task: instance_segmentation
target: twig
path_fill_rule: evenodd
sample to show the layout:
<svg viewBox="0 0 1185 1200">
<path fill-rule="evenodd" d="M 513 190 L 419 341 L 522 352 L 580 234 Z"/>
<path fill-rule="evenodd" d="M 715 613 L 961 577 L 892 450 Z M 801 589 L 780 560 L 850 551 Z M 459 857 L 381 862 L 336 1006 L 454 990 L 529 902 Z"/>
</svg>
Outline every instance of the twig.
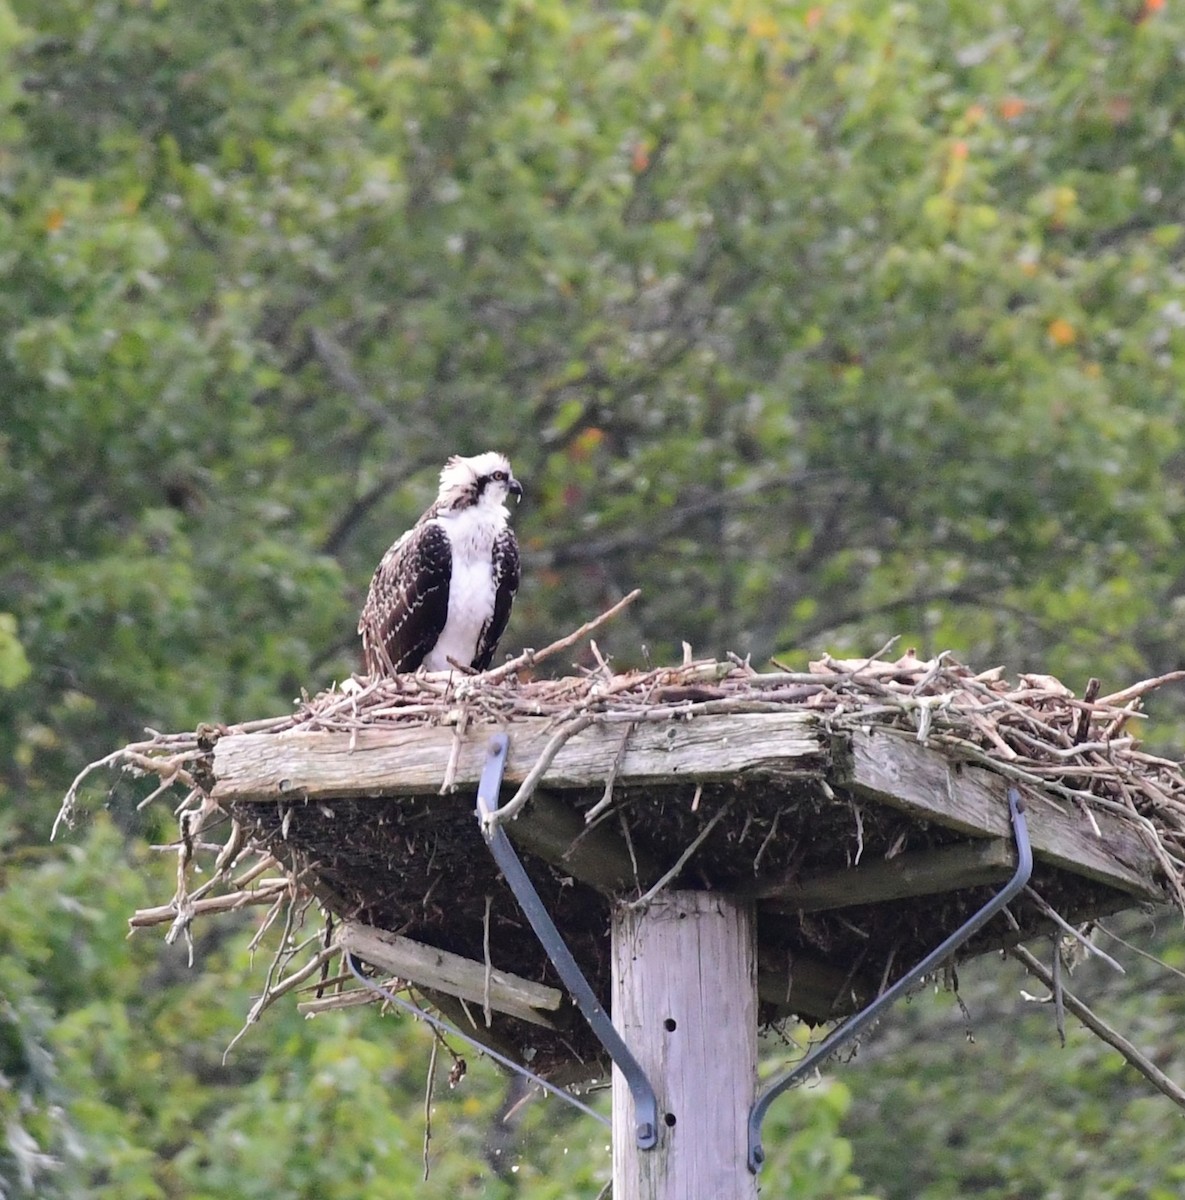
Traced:
<svg viewBox="0 0 1185 1200">
<path fill-rule="evenodd" d="M 900 946 L 900 942 L 895 942 L 891 948 L 887 957 L 879 986 L 876 995 L 878 996 L 882 995 L 888 986 L 891 973 L 897 952 Z"/>
<path fill-rule="evenodd" d="M 1095 927 L 1107 936 L 1118 942 L 1130 951 L 1152 962 L 1161 968 L 1185 980 L 1185 972 L 1169 964 L 1157 956 L 1139 947 L 1110 930 L 1100 922 L 1095 922 Z"/>
<path fill-rule="evenodd" d="M 1151 679 L 1141 681 L 1119 692 L 1100 698 L 1099 703 L 1106 706 L 1122 707 L 1131 701 L 1165 685 L 1185 679 L 1185 670 L 1176 670 Z"/>
<path fill-rule="evenodd" d="M 265 881 L 254 889 L 236 891 L 202 899 L 191 900 L 188 907 L 189 917 L 236 910 L 245 906 L 273 902 L 278 894 L 285 894 L 290 882 L 286 879 Z M 175 900 L 169 904 L 135 911 L 128 923 L 132 929 L 152 926 L 173 921 L 180 911 Z"/>
<path fill-rule="evenodd" d="M 142 811 L 157 798 L 178 782 L 187 782 L 189 787 L 193 787 L 192 776 L 176 767 L 171 774 L 162 777 L 160 784 L 142 800 L 137 805 L 137 811 Z"/>
<path fill-rule="evenodd" d="M 1097 947 L 1077 929 L 1064 919 L 1030 886 L 1026 885 L 1024 891 L 1048 919 L 1069 936 L 1079 942 L 1088 953 L 1098 958 L 1120 974 L 1126 974 L 1125 968 L 1117 961 Z"/>
<path fill-rule="evenodd" d="M 297 1003 L 298 1014 L 308 1017 L 316 1016 L 324 1013 L 378 1002 L 381 997 L 357 988 L 318 999 Z M 389 980 L 387 986 L 393 986 Z"/>
<path fill-rule="evenodd" d="M 731 798 L 723 804 L 706 824 L 697 836 L 686 848 L 671 868 L 642 896 L 628 904 L 629 909 L 638 909 L 644 907 L 668 884 L 679 874 L 695 852 L 731 807 L 732 802 Z"/>
<path fill-rule="evenodd" d="M 1084 707 L 1080 710 L 1073 740 L 1078 745 L 1088 740 L 1092 711 L 1086 705 L 1092 704 L 1097 698 L 1101 687 L 1100 679 L 1091 677 L 1085 686 L 1082 699 L 1084 703 Z"/>
<path fill-rule="evenodd" d="M 298 986 L 318 971 L 322 963 L 336 957 L 340 950 L 335 946 L 319 951 L 301 968 L 273 986 L 272 979 L 281 956 L 278 952 L 269 969 L 263 992 L 252 1006 L 242 1027 L 226 1047 L 222 1059 L 224 1066 L 233 1049 L 267 1008 L 279 998 Z"/>
<path fill-rule="evenodd" d="M 439 790 L 439 795 L 447 795 L 454 790 L 457 771 L 459 763 L 462 745 L 469 722 L 470 713 L 467 707 L 462 706 L 455 728 L 449 757 L 441 786 Z"/>
<path fill-rule="evenodd" d="M 256 879 L 267 870 L 280 865 L 278 860 L 269 853 L 265 853 L 261 860 L 242 874 L 232 882 L 231 886 L 237 889 L 243 889 L 248 884 Z"/>
<path fill-rule="evenodd" d="M 438 1054 L 439 1044 L 437 1039 L 433 1038 L 431 1046 L 424 1100 L 424 1131 L 422 1156 L 423 1164 L 423 1181 L 427 1182 L 430 1174 L 429 1153 L 431 1138 L 431 1123 L 432 1101 Z"/>
<path fill-rule="evenodd" d="M 770 828 L 762 842 L 754 858 L 753 865 L 754 875 L 758 874 L 761 861 L 769 845 L 776 834 L 783 809 L 779 808 L 775 813 Z"/>
<path fill-rule="evenodd" d="M 495 682 L 515 673 L 524 668 L 529 667 L 574 644 L 616 616 L 638 598 L 641 594 L 641 589 L 636 589 L 599 616 L 588 622 L 572 633 L 539 651 L 529 650 L 499 667 L 485 673 L 482 677 L 484 683 Z"/>
<path fill-rule="evenodd" d="M 1051 965 L 1052 995 L 1055 1011 L 1055 1024 L 1061 1046 L 1064 1048 L 1066 1044 L 1064 990 L 1062 983 L 1062 964 L 1061 947 L 1058 939 L 1055 935 L 1052 939 L 1052 960 Z"/>
<path fill-rule="evenodd" d="M 1135 715 L 1140 705 L 1138 697 L 1130 702 L 1103 731 L 1103 739 L 1109 741 L 1115 738 L 1121 731 L 1131 717 Z"/>
<path fill-rule="evenodd" d="M 616 814 L 621 828 L 623 837 L 631 863 L 631 867 L 636 886 L 641 887 L 639 876 L 637 859 L 633 843 L 632 836 L 628 822 L 623 811 L 619 809 Z"/>
<path fill-rule="evenodd" d="M 911 689 L 910 694 L 914 696 L 920 695 L 942 672 L 947 660 L 952 652 L 946 649 L 936 656 L 931 667 Z"/>
<path fill-rule="evenodd" d="M 1100 1018 L 1074 995 L 1063 989 L 1065 1007 L 1097 1036 L 1118 1051 L 1126 1061 L 1180 1108 L 1185 1109 L 1185 1091 L 1164 1073 L 1130 1042 Z M 1009 952 L 1033 975 L 1052 990 L 1052 973 L 1023 946 L 1015 946 Z"/>
<path fill-rule="evenodd" d="M 636 722 L 630 722 L 626 728 L 608 772 L 602 797 L 585 815 L 585 822 L 590 823 L 611 805 L 615 780 L 621 764 L 624 758 L 628 742 L 636 727 Z"/>
<path fill-rule="evenodd" d="M 857 676 L 862 672 L 867 670 L 873 663 L 882 661 L 884 656 L 900 639 L 900 635 L 894 635 L 888 639 L 882 647 L 872 657 L 865 660 L 862 665 L 858 667 L 850 673 L 851 677 Z"/>
<path fill-rule="evenodd" d="M 52 827 L 50 841 L 56 838 L 60 825 L 65 823 L 69 828 L 73 823 L 75 804 L 80 786 L 90 774 L 102 768 L 113 766 L 124 758 L 126 750 L 119 750 L 87 765 L 74 779 L 66 793 Z"/>
<path fill-rule="evenodd" d="M 487 894 L 485 898 L 485 904 L 483 928 L 484 975 L 483 986 L 483 1013 L 487 1029 L 492 1026 L 492 1011 L 490 999 L 490 991 L 492 968 L 490 945 L 490 932 L 492 897 Z"/>
<path fill-rule="evenodd" d="M 607 680 L 613 681 L 614 677 L 613 671 L 601 652 L 595 639 L 589 639 L 589 648 L 598 665 L 601 672 Z"/>
<path fill-rule="evenodd" d="M 530 798 L 547 769 L 565 743 L 582 730 L 593 724 L 595 719 L 592 714 L 584 713 L 562 728 L 550 739 L 512 799 L 492 812 L 483 813 L 482 822 L 487 828 L 502 824 L 514 818 Z"/>
</svg>

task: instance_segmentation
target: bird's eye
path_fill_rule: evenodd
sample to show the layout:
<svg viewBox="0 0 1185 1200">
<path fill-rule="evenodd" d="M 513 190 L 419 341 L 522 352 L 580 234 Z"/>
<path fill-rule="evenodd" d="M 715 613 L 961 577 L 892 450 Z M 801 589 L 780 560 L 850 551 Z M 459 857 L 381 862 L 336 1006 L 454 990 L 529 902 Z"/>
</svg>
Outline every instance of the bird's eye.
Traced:
<svg viewBox="0 0 1185 1200">
<path fill-rule="evenodd" d="M 506 472 L 501 470 L 497 470 L 492 474 L 492 478 L 496 481 L 505 481 L 507 477 Z"/>
</svg>

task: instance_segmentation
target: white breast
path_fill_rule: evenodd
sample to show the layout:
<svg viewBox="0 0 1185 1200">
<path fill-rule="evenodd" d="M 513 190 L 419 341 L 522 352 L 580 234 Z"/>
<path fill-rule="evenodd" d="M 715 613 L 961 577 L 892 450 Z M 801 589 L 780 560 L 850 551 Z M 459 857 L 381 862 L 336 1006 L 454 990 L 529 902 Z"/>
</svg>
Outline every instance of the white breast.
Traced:
<svg viewBox="0 0 1185 1200">
<path fill-rule="evenodd" d="M 457 513 L 447 513 L 435 518 L 433 522 L 445 530 L 452 546 L 452 567 L 446 623 L 435 646 L 425 658 L 423 666 L 431 671 L 452 669 L 449 659 L 467 665 L 475 658 L 479 635 L 492 616 L 495 600 L 495 589 L 492 567 L 493 541 L 506 523 L 505 509 L 476 506 Z"/>
</svg>

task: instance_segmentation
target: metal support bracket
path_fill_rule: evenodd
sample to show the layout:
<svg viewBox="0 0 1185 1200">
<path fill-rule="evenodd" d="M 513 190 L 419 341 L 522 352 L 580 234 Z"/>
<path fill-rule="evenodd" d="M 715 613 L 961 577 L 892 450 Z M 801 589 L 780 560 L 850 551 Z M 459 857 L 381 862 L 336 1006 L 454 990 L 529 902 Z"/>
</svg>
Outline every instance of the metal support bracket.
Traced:
<svg viewBox="0 0 1185 1200">
<path fill-rule="evenodd" d="M 769 1083 L 759 1095 L 750 1112 L 748 1126 L 748 1168 L 756 1175 L 765 1159 L 760 1130 L 771 1102 L 843 1045 L 855 1037 L 916 982 L 935 968 L 1005 906 L 1027 883 L 1033 867 L 1033 858 L 1020 796 L 1015 786 L 1008 789 L 1008 800 L 1013 833 L 1018 855 L 1017 867 L 1012 877 L 1003 889 L 905 975 L 863 1009 L 834 1030 L 795 1066 Z"/>
<path fill-rule="evenodd" d="M 477 794 L 477 810 L 482 833 L 501 871 L 564 984 L 593 1031 L 627 1082 L 635 1107 L 637 1145 L 644 1151 L 657 1145 L 658 1104 L 655 1092 L 642 1068 L 622 1039 L 581 971 L 528 876 L 506 833 L 498 823 L 486 820 L 499 808 L 499 792 L 505 766 L 509 740 L 506 734 L 496 734 L 490 740 Z"/>
</svg>

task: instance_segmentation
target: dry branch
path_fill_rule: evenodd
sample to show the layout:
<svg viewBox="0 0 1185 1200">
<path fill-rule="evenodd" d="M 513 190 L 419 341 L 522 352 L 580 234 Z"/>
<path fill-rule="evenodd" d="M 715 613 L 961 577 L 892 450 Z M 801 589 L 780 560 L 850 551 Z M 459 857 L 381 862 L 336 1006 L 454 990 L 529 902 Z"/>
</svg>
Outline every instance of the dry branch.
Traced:
<svg viewBox="0 0 1185 1200">
<path fill-rule="evenodd" d="M 191 900 L 188 906 L 188 918 L 236 910 L 247 906 L 273 902 L 291 887 L 290 879 L 285 878 L 277 880 L 264 880 L 253 889 L 231 892 L 204 899 Z M 165 923 L 172 923 L 179 914 L 179 906 L 174 902 L 166 905 L 137 910 L 129 920 L 129 926 L 133 928 L 147 927 Z"/>
<path fill-rule="evenodd" d="M 482 678 L 485 683 L 498 681 L 519 671 L 530 668 L 554 654 L 578 642 L 614 618 L 641 595 L 641 589 L 635 589 L 609 609 L 573 632 L 539 651 L 529 650 L 505 664 L 486 673 Z"/>
<path fill-rule="evenodd" d="M 1170 1099 L 1179 1107 L 1185 1109 L 1185 1091 L 1162 1071 L 1132 1043 L 1115 1030 L 1070 992 L 1061 987 L 1059 991 L 1065 1007 L 1099 1038 L 1114 1048 L 1158 1090 Z M 1056 982 L 1052 972 L 1022 946 L 1012 948 L 1011 954 L 1033 975 L 1053 992 Z"/>
</svg>

